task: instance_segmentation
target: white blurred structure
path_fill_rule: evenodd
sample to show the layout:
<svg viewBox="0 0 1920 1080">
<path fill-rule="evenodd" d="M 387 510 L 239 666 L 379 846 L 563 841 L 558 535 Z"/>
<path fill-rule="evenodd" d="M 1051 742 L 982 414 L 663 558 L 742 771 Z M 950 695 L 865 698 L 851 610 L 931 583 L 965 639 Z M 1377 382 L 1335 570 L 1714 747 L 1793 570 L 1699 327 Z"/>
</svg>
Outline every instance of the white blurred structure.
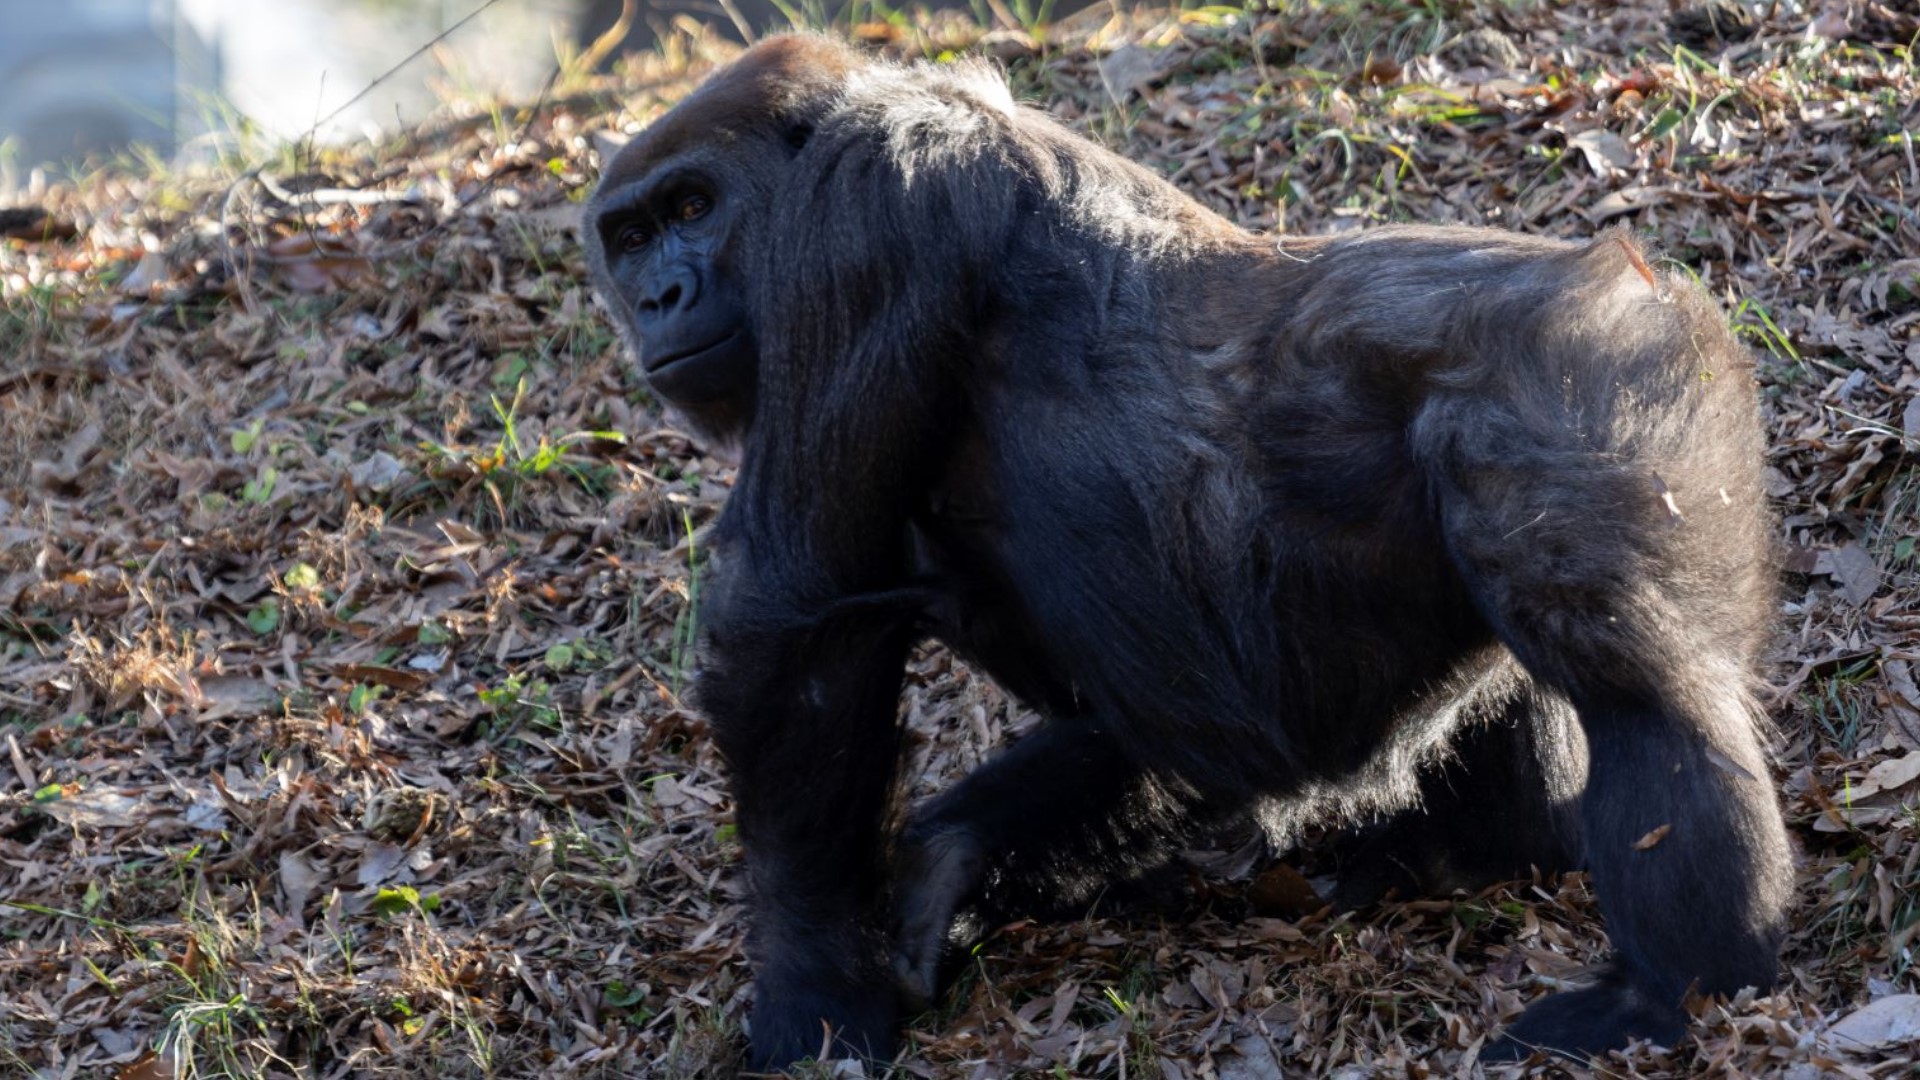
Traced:
<svg viewBox="0 0 1920 1080">
<path fill-rule="evenodd" d="M 212 58 L 177 17 L 172 0 L 0 0 L 0 169 L 14 173 L 32 165 L 97 156 L 139 142 L 166 148 L 179 130 L 181 99 L 211 87 L 214 76 Z"/>
<path fill-rule="evenodd" d="M 449 95 L 531 97 L 555 64 L 555 40 L 569 40 L 583 0 L 500 0 L 370 92 L 369 84 L 481 6 L 484 0 L 0 0 L 0 192 L 12 187 L 32 168 L 98 159 L 140 142 L 167 156 L 202 134 L 217 136 L 243 116 L 273 138 L 294 139 L 312 132 L 324 142 L 366 136 L 416 124 Z"/>
<path fill-rule="evenodd" d="M 313 132 L 323 141 L 366 136 L 416 125 L 445 95 L 472 92 L 508 98 L 531 97 L 555 64 L 554 36 L 567 41 L 578 4 L 573 0 L 499 0 L 400 72 L 354 101 L 374 80 L 482 6 L 480 0 L 177 0 L 184 23 L 211 44 L 220 60 L 223 95 L 234 107 L 276 137 L 291 139 Z"/>
</svg>

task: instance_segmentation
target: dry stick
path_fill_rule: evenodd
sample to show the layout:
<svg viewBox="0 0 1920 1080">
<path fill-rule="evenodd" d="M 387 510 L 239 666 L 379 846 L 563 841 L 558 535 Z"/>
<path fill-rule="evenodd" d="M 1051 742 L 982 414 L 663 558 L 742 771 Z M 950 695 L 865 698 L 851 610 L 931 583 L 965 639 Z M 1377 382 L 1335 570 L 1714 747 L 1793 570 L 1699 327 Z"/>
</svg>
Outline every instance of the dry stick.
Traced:
<svg viewBox="0 0 1920 1080">
<path fill-rule="evenodd" d="M 625 39 L 637 15 L 637 0 L 622 0 L 621 13 L 613 24 L 598 35 L 574 61 L 580 70 L 590 73 Z"/>
<path fill-rule="evenodd" d="M 748 45 L 754 44 L 757 36 L 733 0 L 717 0 L 722 10 L 733 24 Z M 635 0 L 623 0 L 630 7 Z"/>
<path fill-rule="evenodd" d="M 416 191 L 388 191 L 334 188 L 317 188 L 302 192 L 294 192 L 285 188 L 274 178 L 262 173 L 255 180 L 278 200 L 292 206 L 315 208 L 334 205 L 369 206 L 391 203 L 419 201 L 420 197 Z"/>
<path fill-rule="evenodd" d="M 316 133 L 318 127 L 338 117 L 404 68 L 500 1 L 496 0 L 484 0 L 479 6 L 433 37 L 372 81 L 358 93 L 326 116 L 318 120 L 308 134 L 309 140 Z"/>
</svg>

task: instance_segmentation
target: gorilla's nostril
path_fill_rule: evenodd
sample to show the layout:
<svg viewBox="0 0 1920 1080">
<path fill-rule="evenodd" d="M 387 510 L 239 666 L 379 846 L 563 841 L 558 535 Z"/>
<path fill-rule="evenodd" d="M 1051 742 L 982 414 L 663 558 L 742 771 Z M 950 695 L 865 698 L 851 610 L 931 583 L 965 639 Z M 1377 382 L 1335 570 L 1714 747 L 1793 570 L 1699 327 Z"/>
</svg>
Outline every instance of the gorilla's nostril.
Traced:
<svg viewBox="0 0 1920 1080">
<path fill-rule="evenodd" d="M 637 310 L 644 315 L 657 315 L 674 310 L 679 306 L 683 293 L 682 285 L 675 283 L 657 295 L 643 298 L 637 303 Z"/>
</svg>

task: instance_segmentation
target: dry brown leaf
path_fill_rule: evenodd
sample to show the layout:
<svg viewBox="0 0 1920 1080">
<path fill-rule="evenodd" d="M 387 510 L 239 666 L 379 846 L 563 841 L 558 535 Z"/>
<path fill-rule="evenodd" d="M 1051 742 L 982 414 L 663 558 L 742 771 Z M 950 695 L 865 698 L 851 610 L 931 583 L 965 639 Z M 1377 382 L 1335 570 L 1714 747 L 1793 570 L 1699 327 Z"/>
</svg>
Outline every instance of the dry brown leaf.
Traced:
<svg viewBox="0 0 1920 1080">
<path fill-rule="evenodd" d="M 1658 825 L 1634 842 L 1632 846 L 1635 851 L 1647 851 L 1661 843 L 1672 831 L 1673 827 L 1671 823 Z"/>
<path fill-rule="evenodd" d="M 183 1072 L 180 1063 L 170 1048 L 162 1051 L 149 1051 L 134 1062 L 114 1072 L 113 1080 L 176 1080 Z"/>
<path fill-rule="evenodd" d="M 195 680 L 201 707 L 199 718 L 202 723 L 237 717 L 251 717 L 277 715 L 281 711 L 284 695 L 278 685 L 263 678 L 241 675 L 201 676 Z"/>
<path fill-rule="evenodd" d="M 1286 863 L 1276 863 L 1256 876 L 1247 888 L 1247 900 L 1259 914 L 1297 918 L 1311 914 L 1325 906 L 1325 901 L 1320 898 L 1311 884 L 1298 870 Z"/>
<path fill-rule="evenodd" d="M 334 674 L 343 681 L 378 685 L 404 692 L 416 691 L 432 682 L 432 674 L 416 670 L 411 670 L 371 664 L 345 664 L 334 668 Z"/>
<path fill-rule="evenodd" d="M 1920 751 L 1880 762 L 1870 769 L 1859 783 L 1852 788 L 1852 795 L 1857 799 L 1863 799 L 1881 792 L 1899 789 L 1920 779 Z"/>
<path fill-rule="evenodd" d="M 1596 176 L 1606 179 L 1621 171 L 1631 168 L 1635 162 L 1634 152 L 1620 136 L 1603 128 L 1591 128 L 1569 136 L 1567 142 L 1569 149 L 1578 151 Z"/>
<path fill-rule="evenodd" d="M 326 876 L 319 865 L 298 852 L 284 851 L 278 856 L 279 880 L 284 900 L 283 913 L 298 920 L 315 891 L 324 883 Z"/>
<path fill-rule="evenodd" d="M 1879 590 L 1882 580 L 1880 568 L 1872 556 L 1858 543 L 1850 541 L 1836 548 L 1820 551 L 1812 572 L 1829 575 L 1840 587 L 1840 592 L 1852 605 L 1859 606 L 1866 604 Z"/>
<path fill-rule="evenodd" d="M 1897 994 L 1884 997 L 1854 1011 L 1835 1023 L 1827 1032 L 1830 1041 L 1836 1048 L 1854 1053 L 1896 1044 L 1920 1041 L 1920 994 Z"/>
<path fill-rule="evenodd" d="M 91 830 L 105 830 L 126 828 L 143 820 L 152 813 L 152 808 L 138 793 L 111 788 L 88 789 L 82 788 L 67 793 L 40 806 L 46 813 L 70 827 Z"/>
<path fill-rule="evenodd" d="M 321 293 L 372 283 L 377 280 L 371 262 L 350 243 L 339 238 L 322 238 L 311 233 L 299 233 L 270 242 L 266 247 L 274 273 L 290 288 L 300 292 Z"/>
</svg>

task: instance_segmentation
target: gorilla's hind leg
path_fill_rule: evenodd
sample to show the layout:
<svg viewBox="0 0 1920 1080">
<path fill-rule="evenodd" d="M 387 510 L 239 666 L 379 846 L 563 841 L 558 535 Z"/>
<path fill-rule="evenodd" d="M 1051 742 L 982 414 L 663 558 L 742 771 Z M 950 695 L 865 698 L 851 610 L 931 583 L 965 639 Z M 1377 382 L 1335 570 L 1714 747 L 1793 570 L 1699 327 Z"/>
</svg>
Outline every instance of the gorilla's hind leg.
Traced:
<svg viewBox="0 0 1920 1080">
<path fill-rule="evenodd" d="M 1087 716 L 1051 720 L 916 811 L 896 851 L 894 888 L 895 976 L 908 1008 L 928 1005 L 938 991 L 956 917 L 971 911 L 988 923 L 1018 916 L 1053 916 L 1081 912 L 1111 885 L 1136 882 L 1168 864 L 1195 826 L 1195 800 L 1174 792 L 1130 761 L 1114 738 Z"/>
<path fill-rule="evenodd" d="M 1492 884 L 1527 876 L 1533 868 L 1548 873 L 1576 868 L 1578 861 L 1578 798 L 1586 773 L 1584 743 L 1571 706 L 1518 673 L 1494 690 L 1481 718 L 1471 720 L 1452 740 L 1451 755 L 1421 771 L 1419 804 L 1353 833 L 1336 847 L 1339 862 L 1333 900 L 1338 909 L 1367 906 L 1393 893 L 1402 899 L 1478 890 Z"/>
<path fill-rule="evenodd" d="M 1587 407 L 1572 418 L 1534 415 L 1464 396 L 1434 400 L 1414 427 L 1422 456 L 1435 472 L 1436 500 L 1448 549 L 1488 621 L 1534 679 L 1573 704 L 1587 743 L 1588 777 L 1579 801 L 1581 852 L 1594 882 L 1616 955 L 1612 974 L 1599 985 L 1546 998 L 1532 1006 L 1484 1058 L 1512 1060 L 1540 1047 L 1584 1057 L 1645 1037 L 1669 1046 L 1683 1034 L 1687 994 L 1723 995 L 1774 984 L 1792 875 L 1789 847 L 1748 682 L 1759 629 L 1769 616 L 1766 543 L 1750 428 L 1752 404 L 1740 379 L 1711 381 L 1668 370 L 1634 372 L 1635 415 L 1613 423 L 1607 410 L 1622 397 L 1613 383 L 1587 388 L 1585 371 L 1569 370 L 1566 392 Z"/>
</svg>

